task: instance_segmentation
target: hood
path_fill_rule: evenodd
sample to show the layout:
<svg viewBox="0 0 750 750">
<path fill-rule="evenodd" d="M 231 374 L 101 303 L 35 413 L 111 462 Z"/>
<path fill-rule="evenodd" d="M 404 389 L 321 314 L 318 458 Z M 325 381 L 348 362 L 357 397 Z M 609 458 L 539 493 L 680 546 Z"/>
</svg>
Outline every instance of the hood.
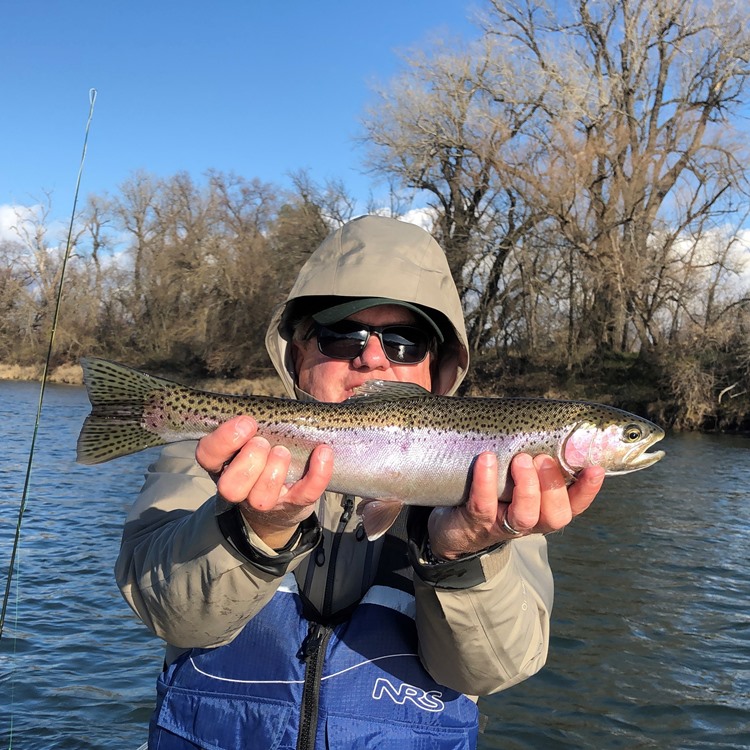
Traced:
<svg viewBox="0 0 750 750">
<path fill-rule="evenodd" d="M 469 361 L 467 337 L 460 300 L 443 250 L 430 234 L 418 226 L 390 218 L 368 215 L 348 222 L 328 236 L 302 267 L 285 303 L 274 311 L 266 336 L 266 346 L 272 362 L 290 396 L 305 397 L 294 387 L 294 375 L 291 357 L 291 327 L 296 311 L 311 312 L 322 307 L 323 297 L 328 304 L 336 304 L 336 298 L 383 297 L 408 302 L 426 309 L 443 331 L 445 341 L 438 351 L 438 378 L 433 391 L 445 395 L 453 394 L 465 376 Z"/>
</svg>

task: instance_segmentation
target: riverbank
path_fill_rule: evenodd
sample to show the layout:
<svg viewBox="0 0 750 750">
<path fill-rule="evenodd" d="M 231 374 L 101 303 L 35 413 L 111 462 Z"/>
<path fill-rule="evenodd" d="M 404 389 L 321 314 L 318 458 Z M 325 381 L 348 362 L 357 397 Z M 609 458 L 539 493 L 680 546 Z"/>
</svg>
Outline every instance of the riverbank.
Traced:
<svg viewBox="0 0 750 750">
<path fill-rule="evenodd" d="M 633 366 L 629 361 L 618 368 L 607 368 L 598 372 L 591 371 L 585 379 L 572 378 L 551 368 L 531 367 L 508 367 L 501 373 L 495 371 L 494 365 L 489 368 L 480 360 L 464 381 L 460 395 L 476 397 L 486 396 L 531 397 L 596 401 L 632 411 L 665 423 L 670 420 L 665 405 L 661 402 L 651 374 Z M 275 374 L 253 378 L 201 378 L 167 367 L 145 370 L 152 374 L 199 390 L 238 395 L 265 395 L 281 397 L 286 396 L 280 381 Z M 43 373 L 43 365 L 29 366 L 0 362 L 0 380 L 25 381 L 40 381 Z M 67 363 L 50 369 L 47 379 L 50 384 L 83 385 L 83 371 L 79 364 Z"/>
<path fill-rule="evenodd" d="M 655 399 L 655 393 L 651 384 L 644 389 L 641 384 L 618 377 L 615 383 L 588 382 L 588 393 L 581 384 L 557 382 L 547 370 L 503 377 L 501 394 L 496 393 L 493 386 L 497 387 L 497 380 L 480 374 L 467 378 L 464 387 L 466 396 L 502 395 L 507 396 L 536 396 L 550 398 L 595 400 L 605 403 L 622 407 L 626 402 L 628 407 L 634 410 L 643 409 Z M 237 378 L 192 378 L 183 373 L 149 370 L 149 372 L 190 387 L 219 393 L 265 395 L 282 397 L 286 395 L 277 376 L 270 376 L 247 379 Z M 43 372 L 42 366 L 26 366 L 14 364 L 0 363 L 0 380 L 40 382 Z M 56 384 L 83 385 L 83 372 L 80 364 L 64 364 L 49 370 L 47 382 Z"/>
<path fill-rule="evenodd" d="M 264 395 L 280 397 L 287 395 L 277 377 L 273 376 L 250 379 L 229 379 L 219 378 L 190 380 L 186 378 L 166 373 L 154 373 L 201 390 L 238 395 Z M 19 381 L 40 381 L 43 373 L 42 366 L 27 366 L 8 364 L 0 364 L 0 380 Z M 83 371 L 79 364 L 65 364 L 51 369 L 47 378 L 48 383 L 75 385 L 83 385 Z"/>
<path fill-rule="evenodd" d="M 11 364 L 0 364 L 0 380 L 27 381 L 40 381 L 44 369 L 40 366 L 26 366 Z M 79 385 L 83 383 L 82 372 L 82 368 L 78 365 L 73 365 L 68 364 L 52 369 L 47 378 L 48 382 L 64 384 Z"/>
</svg>

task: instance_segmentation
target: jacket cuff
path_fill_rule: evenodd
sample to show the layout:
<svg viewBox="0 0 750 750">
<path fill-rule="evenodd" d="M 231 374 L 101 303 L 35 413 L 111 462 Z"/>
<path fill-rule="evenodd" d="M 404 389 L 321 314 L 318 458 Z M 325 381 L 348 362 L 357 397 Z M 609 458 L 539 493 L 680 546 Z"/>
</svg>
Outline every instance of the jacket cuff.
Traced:
<svg viewBox="0 0 750 750">
<path fill-rule="evenodd" d="M 245 531 L 245 524 L 238 505 L 234 505 L 226 511 L 216 516 L 217 522 L 222 533 L 229 543 L 255 567 L 268 574 L 280 577 L 286 574 L 290 565 L 294 559 L 314 549 L 322 541 L 322 530 L 315 513 L 299 524 L 298 529 L 286 545 L 271 556 L 256 548 L 248 541 Z"/>
<path fill-rule="evenodd" d="M 420 512 L 432 510 L 425 508 L 418 511 L 414 508 L 407 522 L 409 560 L 415 572 L 421 581 L 430 586 L 443 589 L 456 590 L 472 588 L 486 582 L 487 578 L 481 560 L 488 554 L 505 546 L 507 542 L 503 541 L 483 550 L 465 556 L 455 560 L 428 562 L 430 556 L 426 550 L 428 544 L 427 521 L 429 513 Z"/>
</svg>

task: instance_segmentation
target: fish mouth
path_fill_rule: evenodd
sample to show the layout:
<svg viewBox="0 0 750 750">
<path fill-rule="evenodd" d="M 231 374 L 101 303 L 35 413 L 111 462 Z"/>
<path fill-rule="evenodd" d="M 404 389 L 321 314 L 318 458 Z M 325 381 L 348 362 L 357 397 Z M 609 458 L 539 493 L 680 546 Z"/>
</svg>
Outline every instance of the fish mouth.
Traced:
<svg viewBox="0 0 750 750">
<path fill-rule="evenodd" d="M 665 451 L 661 450 L 650 452 L 646 452 L 645 449 L 640 454 L 629 457 L 628 463 L 632 470 L 646 468 L 656 463 L 666 455 Z"/>
<path fill-rule="evenodd" d="M 665 451 L 660 450 L 649 452 L 649 449 L 665 437 L 663 429 L 658 432 L 655 432 L 648 441 L 634 447 L 623 459 L 624 468 L 618 471 L 613 471 L 608 473 L 615 474 L 625 474 L 634 471 L 650 467 L 659 461 L 666 455 Z"/>
</svg>

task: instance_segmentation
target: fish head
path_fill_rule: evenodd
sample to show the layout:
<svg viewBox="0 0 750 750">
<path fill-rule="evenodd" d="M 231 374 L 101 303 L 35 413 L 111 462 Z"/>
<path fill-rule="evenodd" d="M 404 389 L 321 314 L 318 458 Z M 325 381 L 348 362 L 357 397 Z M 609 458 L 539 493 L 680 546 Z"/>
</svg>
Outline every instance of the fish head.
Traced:
<svg viewBox="0 0 750 750">
<path fill-rule="evenodd" d="M 572 428 L 560 446 L 559 461 L 563 468 L 573 476 L 588 466 L 602 466 L 608 475 L 625 474 L 652 466 L 665 455 L 664 451 L 647 451 L 665 436 L 664 430 L 654 423 L 630 413 L 615 409 L 601 408 L 583 416 Z"/>
</svg>

